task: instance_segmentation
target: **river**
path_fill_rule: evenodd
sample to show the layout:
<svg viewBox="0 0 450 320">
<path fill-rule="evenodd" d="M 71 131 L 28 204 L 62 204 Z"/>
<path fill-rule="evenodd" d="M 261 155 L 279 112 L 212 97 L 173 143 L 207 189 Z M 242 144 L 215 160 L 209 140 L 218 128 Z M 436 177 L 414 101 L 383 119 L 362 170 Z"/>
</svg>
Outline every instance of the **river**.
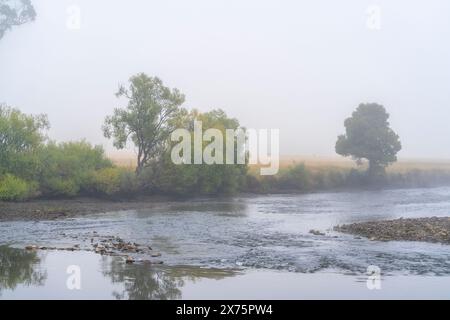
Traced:
<svg viewBox="0 0 450 320">
<path fill-rule="evenodd" d="M 0 222 L 0 298 L 131 299 L 187 299 L 222 298 L 226 299 L 373 298 L 450 298 L 450 249 L 447 245 L 413 242 L 379 242 L 334 232 L 332 228 L 339 224 L 382 219 L 440 216 L 448 216 L 450 212 L 450 187 L 439 188 L 306 194 L 302 195 L 270 195 L 215 199 L 208 198 L 155 204 L 145 210 L 106 213 L 62 220 L 27 222 Z M 27 252 L 20 249 L 29 244 L 60 247 L 78 245 L 83 249 L 89 247 L 89 235 L 94 233 L 104 236 L 118 236 L 126 240 L 148 245 L 162 254 L 163 266 L 151 266 L 143 264 L 126 265 L 122 258 L 101 256 L 91 252 L 69 252 L 49 251 Z M 67 267 L 77 265 L 81 273 L 81 290 L 69 290 Z M 367 270 L 374 267 L 381 271 L 380 281 L 368 277 Z M 321 231 L 326 235 L 314 235 L 308 232 L 312 229 Z"/>
</svg>

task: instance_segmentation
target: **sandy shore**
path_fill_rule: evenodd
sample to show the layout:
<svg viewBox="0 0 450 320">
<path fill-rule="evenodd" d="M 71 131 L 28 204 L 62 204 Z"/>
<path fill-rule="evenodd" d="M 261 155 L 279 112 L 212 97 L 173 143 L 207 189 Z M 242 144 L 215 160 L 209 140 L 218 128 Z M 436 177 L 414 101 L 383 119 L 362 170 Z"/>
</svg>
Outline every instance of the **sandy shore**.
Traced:
<svg viewBox="0 0 450 320">
<path fill-rule="evenodd" d="M 365 237 L 374 241 L 421 241 L 439 243 L 450 244 L 450 217 L 432 217 L 430 218 L 403 219 L 355 223 L 347 225 L 338 226 L 333 229 L 337 231 Z"/>
</svg>

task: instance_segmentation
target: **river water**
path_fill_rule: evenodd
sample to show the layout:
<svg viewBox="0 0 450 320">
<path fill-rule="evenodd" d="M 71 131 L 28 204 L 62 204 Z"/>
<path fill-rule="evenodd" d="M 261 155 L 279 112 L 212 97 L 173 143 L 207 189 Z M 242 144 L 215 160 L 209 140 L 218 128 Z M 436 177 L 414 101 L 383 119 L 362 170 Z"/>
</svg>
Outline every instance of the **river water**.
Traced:
<svg viewBox="0 0 450 320">
<path fill-rule="evenodd" d="M 354 222 L 413 217 L 448 216 L 450 212 L 450 187 L 441 188 L 307 194 L 303 195 L 271 195 L 216 199 L 200 199 L 152 204 L 147 210 L 108 213 L 55 221 L 23 222 L 0 222 L 0 298 L 103 298 L 138 299 L 217 298 L 284 298 L 450 298 L 450 249 L 447 245 L 413 242 L 378 242 L 333 232 L 332 228 L 337 225 Z M 63 247 L 76 244 L 86 249 L 90 246 L 89 237 L 93 232 L 103 236 L 118 236 L 125 240 L 152 246 L 153 250 L 161 253 L 165 266 L 125 265 L 122 258 L 101 256 L 90 252 L 26 252 L 19 249 L 29 244 Z M 80 266 L 82 290 L 68 290 L 67 285 L 67 268 L 71 265 Z M 376 287 L 367 285 L 369 266 L 381 270 L 381 280 Z M 308 233 L 312 229 L 322 231 L 325 235 L 315 235 Z"/>
</svg>

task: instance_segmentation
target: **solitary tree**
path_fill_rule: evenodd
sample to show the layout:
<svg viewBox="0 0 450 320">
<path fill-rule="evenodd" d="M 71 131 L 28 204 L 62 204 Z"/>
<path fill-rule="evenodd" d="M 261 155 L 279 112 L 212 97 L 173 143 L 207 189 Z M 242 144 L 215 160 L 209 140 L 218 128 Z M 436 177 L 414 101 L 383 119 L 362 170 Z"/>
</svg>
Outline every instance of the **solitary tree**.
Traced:
<svg viewBox="0 0 450 320">
<path fill-rule="evenodd" d="M 341 155 L 346 156 L 351 156 L 360 163 L 361 159 L 366 159 L 370 162 L 368 172 L 370 176 L 376 176 L 383 175 L 385 171 L 385 167 L 397 160 L 397 154 L 402 148 L 398 135 L 391 129 L 388 121 L 389 115 L 383 106 L 374 103 L 360 105 L 353 113 L 351 117 L 346 119 L 344 123 L 346 130 L 346 135 L 339 135 L 336 145 L 336 152 Z"/>
<path fill-rule="evenodd" d="M 136 170 L 138 173 L 153 160 L 161 156 L 164 150 L 170 135 L 174 128 L 173 119 L 184 102 L 185 98 L 177 89 L 171 89 L 164 86 L 162 81 L 156 77 L 150 77 L 143 73 L 140 73 L 130 78 L 130 84 L 128 89 L 121 86 L 116 96 L 119 97 L 125 97 L 128 101 L 126 108 L 116 108 L 113 115 L 106 118 L 103 128 L 105 137 L 113 139 L 114 146 L 119 149 L 125 148 L 128 141 L 131 140 L 137 148 L 137 166 Z"/>
<path fill-rule="evenodd" d="M 34 20 L 36 16 L 36 13 L 32 4 L 31 5 L 31 0 L 0 0 L 0 38 L 1 40 L 7 30 L 11 29 L 14 26 L 18 26 Z"/>
</svg>

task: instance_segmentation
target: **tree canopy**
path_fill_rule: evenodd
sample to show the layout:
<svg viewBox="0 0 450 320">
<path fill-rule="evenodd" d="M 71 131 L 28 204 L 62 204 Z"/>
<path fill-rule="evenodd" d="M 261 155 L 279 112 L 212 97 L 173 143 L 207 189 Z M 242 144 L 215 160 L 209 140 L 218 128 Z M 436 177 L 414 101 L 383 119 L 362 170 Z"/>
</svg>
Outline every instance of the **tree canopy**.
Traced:
<svg viewBox="0 0 450 320">
<path fill-rule="evenodd" d="M 216 195 L 233 194 L 239 191 L 243 187 L 248 168 L 247 163 L 241 164 L 208 164 L 204 162 L 201 164 L 174 164 L 171 158 L 171 153 L 168 149 L 161 160 L 149 169 L 150 175 L 147 179 L 151 183 L 151 187 L 159 192 L 183 195 L 195 194 L 210 195 Z M 223 134 L 224 138 L 213 153 L 222 152 L 222 158 L 226 159 L 226 153 L 227 137 L 225 133 L 227 129 L 237 130 L 242 128 L 237 119 L 229 118 L 223 110 L 215 109 L 208 112 L 202 113 L 195 109 L 189 112 L 182 109 L 174 119 L 178 128 L 186 129 L 192 137 L 194 136 L 194 121 L 202 121 L 202 130 L 214 129 L 218 130 Z M 208 152 L 209 145 L 214 142 L 202 140 L 201 145 L 202 152 Z M 234 136 L 233 141 L 236 156 L 238 138 Z M 194 153 L 194 147 L 190 149 L 192 158 Z M 194 138 L 189 140 L 194 145 Z M 179 142 L 171 142 L 174 144 Z"/>
<path fill-rule="evenodd" d="M 17 109 L 12 108 L 5 105 L 0 105 L 0 174 L 7 172 L 14 172 L 16 167 L 27 158 L 26 156 L 35 151 L 43 142 L 46 139 L 45 132 L 49 127 L 48 118 L 44 115 L 28 115 L 24 114 Z"/>
<path fill-rule="evenodd" d="M 369 174 L 374 175 L 383 174 L 385 167 L 397 160 L 397 154 L 402 148 L 398 135 L 390 128 L 389 115 L 383 106 L 375 103 L 369 103 L 367 104 L 360 104 L 358 108 L 353 112 L 352 116 L 346 119 L 344 123 L 346 134 L 339 136 L 336 145 L 336 152 L 343 156 L 350 156 L 359 161 L 366 158 L 369 162 Z"/>
<path fill-rule="evenodd" d="M 137 148 L 137 172 L 139 172 L 153 160 L 161 156 L 164 150 L 170 134 L 175 129 L 172 120 L 176 115 L 180 107 L 184 103 L 185 97 L 178 89 L 171 89 L 165 86 L 159 78 L 155 77 L 150 77 L 143 73 L 140 73 L 130 78 L 129 89 L 121 86 L 116 97 L 125 97 L 128 101 L 126 108 L 116 108 L 113 115 L 106 118 L 103 128 L 105 137 L 113 139 L 114 146 L 119 149 L 123 149 L 130 139 Z"/>
<path fill-rule="evenodd" d="M 34 20 L 36 16 L 35 10 L 30 0 L 0 0 L 0 40 L 3 38 L 4 34 L 14 26 L 18 26 L 29 22 Z"/>
</svg>

